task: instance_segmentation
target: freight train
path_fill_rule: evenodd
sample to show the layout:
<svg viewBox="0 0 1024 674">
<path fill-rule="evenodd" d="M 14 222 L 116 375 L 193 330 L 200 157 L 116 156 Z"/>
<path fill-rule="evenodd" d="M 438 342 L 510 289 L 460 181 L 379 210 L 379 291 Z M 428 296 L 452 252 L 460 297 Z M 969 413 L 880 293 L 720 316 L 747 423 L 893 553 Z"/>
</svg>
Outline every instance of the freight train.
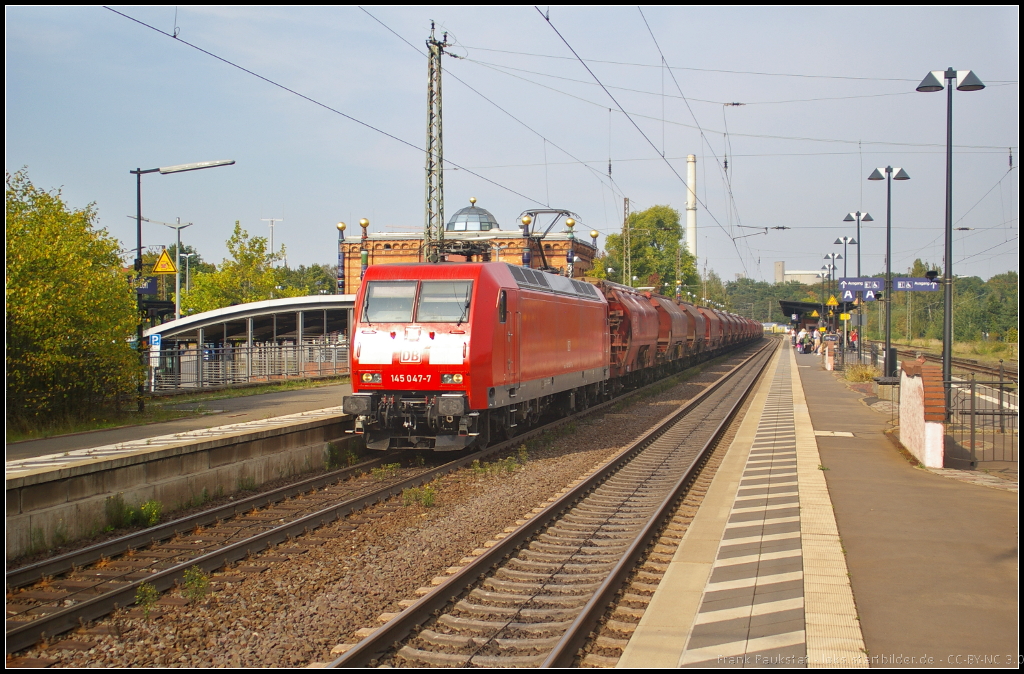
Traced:
<svg viewBox="0 0 1024 674">
<path fill-rule="evenodd" d="M 343 397 L 343 412 L 355 416 L 354 430 L 371 449 L 405 448 L 452 451 L 509 437 L 552 413 L 572 413 L 615 395 L 618 391 L 648 383 L 762 337 L 762 324 L 739 316 L 686 303 L 603 280 L 582 281 L 501 262 L 374 265 L 368 268 L 357 295 L 350 342 L 352 395 Z"/>
</svg>

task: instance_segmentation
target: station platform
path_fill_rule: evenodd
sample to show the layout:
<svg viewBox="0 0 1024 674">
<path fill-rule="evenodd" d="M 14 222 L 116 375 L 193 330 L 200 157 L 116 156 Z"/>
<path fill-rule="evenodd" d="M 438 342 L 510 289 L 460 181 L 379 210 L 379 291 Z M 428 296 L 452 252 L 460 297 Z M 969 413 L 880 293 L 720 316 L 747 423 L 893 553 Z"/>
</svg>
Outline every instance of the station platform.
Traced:
<svg viewBox="0 0 1024 674">
<path fill-rule="evenodd" d="M 753 397 L 748 412 L 655 595 L 621 656 L 617 667 L 725 667 L 1016 666 L 1018 656 L 1017 491 L 911 466 L 884 434 L 890 418 L 872 409 L 812 355 L 798 355 L 785 340 Z"/>
</svg>

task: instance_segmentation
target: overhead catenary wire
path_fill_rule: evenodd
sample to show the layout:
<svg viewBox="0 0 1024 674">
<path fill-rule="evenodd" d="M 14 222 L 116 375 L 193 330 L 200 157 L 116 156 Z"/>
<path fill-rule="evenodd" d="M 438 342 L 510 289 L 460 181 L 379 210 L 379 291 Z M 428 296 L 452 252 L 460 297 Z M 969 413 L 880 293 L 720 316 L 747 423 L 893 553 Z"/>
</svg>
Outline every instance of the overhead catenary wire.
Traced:
<svg viewBox="0 0 1024 674">
<path fill-rule="evenodd" d="M 555 148 L 596 174 L 600 182 L 604 182 L 600 173 L 580 160 L 567 150 L 552 141 L 535 129 L 453 73 L 449 69 L 445 69 L 448 75 L 479 96 L 519 124 L 543 140 L 546 144 L 550 144 Z M 426 56 L 419 48 L 367 10 L 361 6 L 357 7 L 389 32 L 421 55 Z M 462 57 L 449 54 L 460 61 Z M 611 188 L 615 193 L 615 187 L 613 182 Z"/>
<path fill-rule="evenodd" d="M 535 8 L 566 46 L 577 58 L 584 67 L 600 85 L 600 80 L 587 64 L 580 59 L 573 48 L 557 29 L 550 20 L 536 5 Z M 601 84 L 602 88 L 615 104 L 657 154 L 658 148 L 635 122 L 610 92 Z M 708 208 L 706 204 L 702 202 L 705 210 L 716 224 L 730 239 L 736 248 L 735 240 Z M 690 190 L 689 186 L 672 165 L 672 164 L 662 157 L 666 164 L 679 181 Z M 740 255 L 740 261 L 745 270 L 745 264 Z M 737 254 L 740 254 L 737 247 Z"/>
<path fill-rule="evenodd" d="M 915 90 L 906 91 L 828 97 L 819 97 L 763 101 L 745 101 L 749 105 L 770 105 L 812 102 L 833 101 L 908 95 L 917 93 Z M 500 64 L 464 57 L 466 61 L 491 68 L 509 70 L 544 77 L 591 86 L 597 86 L 593 82 Z M 621 86 L 606 85 L 610 89 L 654 96 L 665 96 L 672 98 L 681 99 L 681 96 L 667 94 Z M 722 106 L 726 101 L 718 101 L 689 97 L 690 101 Z M 670 68 L 666 64 L 665 68 Z"/>
<path fill-rule="evenodd" d="M 858 140 L 826 138 L 800 137 L 764 134 L 736 133 L 732 135 L 744 137 L 773 139 L 791 141 L 834 143 L 879 145 L 897 147 L 928 147 L 945 148 L 945 143 L 924 143 Z M 483 66 L 505 75 L 580 101 L 593 106 L 603 108 L 608 106 L 591 100 L 501 69 L 490 66 Z M 1005 151 L 1008 145 L 954 145 L 953 148 L 959 148 L 993 150 Z M 659 117 L 647 115 L 637 112 L 627 112 L 623 112 L 638 118 L 660 121 Z M 667 119 L 665 123 L 692 129 L 699 129 L 701 127 Z M 709 133 L 721 133 L 721 130 L 709 129 Z"/>
<path fill-rule="evenodd" d="M 257 78 L 271 85 L 301 98 L 309 102 L 418 151 L 422 153 L 424 148 L 381 129 L 277 82 L 205 49 L 108 6 L 102 6 L 107 10 L 187 46 Z M 455 162 L 445 158 L 445 163 L 464 171 L 488 183 L 539 205 L 544 205 L 543 201 L 528 196 L 512 188 L 495 181 Z"/>
<path fill-rule="evenodd" d="M 759 71 L 749 71 L 673 66 L 671 68 L 688 71 L 751 75 L 800 78 L 853 80 L 907 82 L 918 83 L 920 78 L 889 78 L 831 75 L 788 73 L 775 73 Z M 575 60 L 570 57 L 532 53 L 464 45 L 465 49 L 471 49 L 524 56 L 563 60 Z M 592 59 L 583 59 L 587 62 L 647 68 L 656 68 L 660 65 Z M 1017 84 L 1017 80 L 986 80 L 995 83 Z"/>
</svg>

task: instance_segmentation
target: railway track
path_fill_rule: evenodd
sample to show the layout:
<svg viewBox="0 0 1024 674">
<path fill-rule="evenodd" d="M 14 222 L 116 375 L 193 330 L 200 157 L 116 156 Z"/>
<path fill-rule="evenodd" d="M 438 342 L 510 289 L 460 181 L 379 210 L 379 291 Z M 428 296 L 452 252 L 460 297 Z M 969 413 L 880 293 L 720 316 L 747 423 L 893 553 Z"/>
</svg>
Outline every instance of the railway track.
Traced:
<svg viewBox="0 0 1024 674">
<path fill-rule="evenodd" d="M 999 367 L 982 364 L 973 359 L 951 358 L 951 364 L 953 368 L 972 373 L 980 374 L 997 380 L 1000 375 Z M 927 361 L 941 364 L 943 356 L 905 347 L 897 347 L 897 355 L 901 358 L 915 359 L 920 355 Z M 1004 364 L 1003 375 L 1007 381 L 1018 382 L 1018 366 Z M 879 344 L 879 357 L 883 357 L 884 342 L 869 341 L 864 344 Z"/>
<path fill-rule="evenodd" d="M 644 392 L 646 386 L 566 418 L 535 428 L 504 442 L 442 464 L 383 469 L 398 456 L 390 453 L 357 465 L 263 493 L 8 572 L 6 577 L 7 653 L 13 653 L 134 603 L 139 586 L 146 582 L 162 592 L 181 582 L 187 569 L 195 566 L 209 573 L 275 545 L 282 560 L 309 548 L 288 543 L 291 539 L 429 481 L 478 460 L 513 448 L 530 438 Z M 373 476 L 374 469 L 390 474 Z"/>
<path fill-rule="evenodd" d="M 399 666 L 570 666 L 606 609 L 700 471 L 702 465 L 770 359 L 778 342 L 773 340 L 620 453 L 614 459 L 514 531 L 331 663 L 333 667 L 388 665 Z"/>
</svg>

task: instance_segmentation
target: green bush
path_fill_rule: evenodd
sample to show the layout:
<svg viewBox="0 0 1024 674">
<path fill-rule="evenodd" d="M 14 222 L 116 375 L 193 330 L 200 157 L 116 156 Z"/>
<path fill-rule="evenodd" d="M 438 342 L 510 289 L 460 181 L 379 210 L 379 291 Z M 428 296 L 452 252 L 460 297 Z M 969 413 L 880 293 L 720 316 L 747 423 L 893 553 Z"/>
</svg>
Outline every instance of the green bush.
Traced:
<svg viewBox="0 0 1024 674">
<path fill-rule="evenodd" d="M 97 213 L 93 205 L 71 210 L 62 200 L 60 191 L 47 192 L 32 186 L 25 169 L 6 176 L 6 349 L 7 417 L 9 425 L 26 430 L 84 417 L 98 409 L 117 404 L 120 395 L 133 395 L 142 374 L 141 363 L 127 340 L 136 333 L 137 319 L 134 291 L 121 270 L 120 243 L 105 230 L 96 228 Z"/>
</svg>

